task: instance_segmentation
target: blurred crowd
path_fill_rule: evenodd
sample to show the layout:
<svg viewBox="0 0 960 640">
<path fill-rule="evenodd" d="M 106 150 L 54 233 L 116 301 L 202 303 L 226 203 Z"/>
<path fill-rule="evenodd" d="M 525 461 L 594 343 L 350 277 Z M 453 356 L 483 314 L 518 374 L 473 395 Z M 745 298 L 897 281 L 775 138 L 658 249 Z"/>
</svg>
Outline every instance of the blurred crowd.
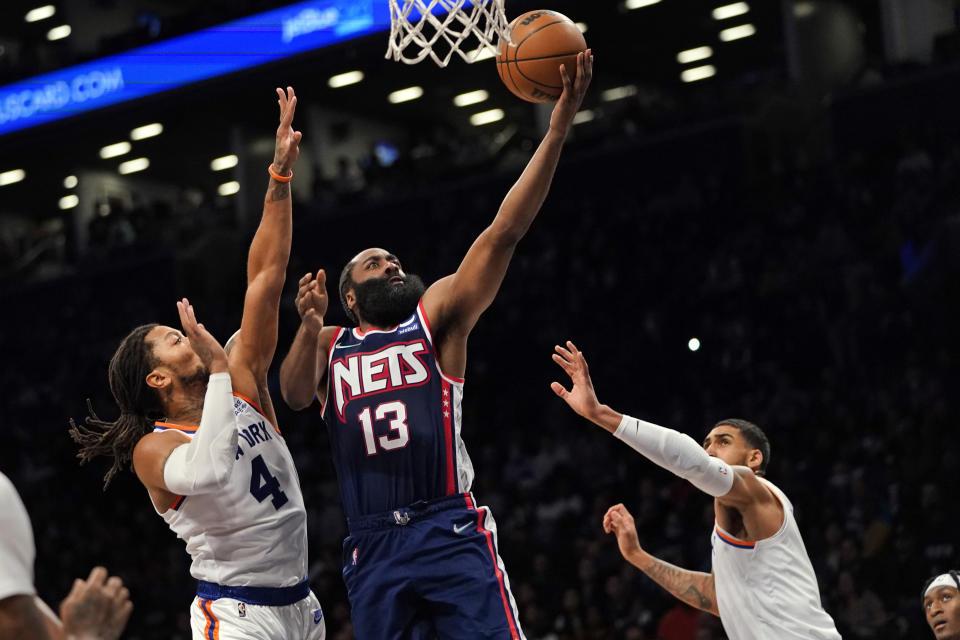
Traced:
<svg viewBox="0 0 960 640">
<path fill-rule="evenodd" d="M 501 293 L 472 333 L 466 376 L 463 435 L 478 473 L 473 492 L 497 518 L 500 547 L 527 636 L 533 640 L 613 639 L 709 640 L 725 637 L 717 619 L 680 604 L 624 561 L 600 524 L 605 509 L 621 501 L 635 514 L 641 543 L 650 552 L 685 568 L 709 571 L 712 501 L 572 413 L 548 388 L 563 373 L 549 360 L 553 345 L 570 338 L 585 352 L 601 402 L 700 439 L 717 420 L 738 416 L 760 424 L 773 442 L 768 478 L 790 496 L 829 611 L 845 638 L 926 638 L 919 591 L 926 576 L 960 565 L 960 548 L 949 495 L 960 472 L 960 452 L 950 408 L 958 371 L 957 246 L 960 235 L 960 138 L 923 122 L 865 140 L 791 146 L 773 143 L 742 119 L 683 128 L 651 140 L 640 135 L 571 141 L 542 213 L 517 251 Z M 0 340 L 3 386 L 0 467 L 16 484 L 33 519 L 38 551 L 37 584 L 43 598 L 56 602 L 93 563 L 103 563 L 130 586 L 135 607 L 126 638 L 189 638 L 188 607 L 194 592 L 186 553 L 148 503 L 148 496 L 132 474 L 123 474 L 101 492 L 103 463 L 79 469 L 66 431 L 68 419 L 86 415 L 86 397 L 105 418 L 116 415 L 107 387 L 106 365 L 122 335 L 144 321 L 175 323 L 175 299 L 189 295 L 206 325 L 224 339 L 237 327 L 242 302 L 245 252 L 251 232 L 196 222 L 164 239 L 147 234 L 123 251 L 106 241 L 68 276 L 4 284 L 0 297 L 7 311 Z M 296 204 L 294 248 L 282 310 L 277 365 L 298 326 L 293 301 L 297 277 L 322 267 L 334 278 L 346 260 L 367 246 L 384 246 L 428 282 L 453 271 L 517 175 L 518 160 L 503 156 L 484 173 L 414 184 L 379 198 L 323 198 Z M 331 639 L 350 639 L 349 608 L 340 575 L 344 518 L 318 406 L 296 414 L 283 406 L 275 376 L 270 379 L 281 427 L 296 460 L 309 516 L 311 585 L 324 606 Z M 346 321 L 333 294 L 327 324 Z M 838 116 L 833 126 L 859 126 Z"/>
</svg>

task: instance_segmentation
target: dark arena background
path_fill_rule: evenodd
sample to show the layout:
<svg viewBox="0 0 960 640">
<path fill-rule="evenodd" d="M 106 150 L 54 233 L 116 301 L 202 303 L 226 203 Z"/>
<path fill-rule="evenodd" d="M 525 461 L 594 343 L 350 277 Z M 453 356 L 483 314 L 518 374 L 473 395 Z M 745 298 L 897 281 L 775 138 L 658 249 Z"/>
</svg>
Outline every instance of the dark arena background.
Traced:
<svg viewBox="0 0 960 640">
<path fill-rule="evenodd" d="M 596 56 L 594 81 L 568 142 L 545 206 L 517 250 L 501 292 L 471 335 L 462 434 L 476 465 L 475 495 L 497 516 L 501 549 L 527 636 L 532 639 L 723 639 L 719 621 L 680 604 L 622 559 L 600 522 L 607 507 L 621 500 L 635 514 L 643 547 L 680 566 L 710 571 L 711 500 L 572 413 L 548 386 L 564 376 L 551 360 L 552 346 L 570 338 L 586 353 L 601 402 L 700 439 L 719 418 L 742 417 L 762 425 L 773 443 L 768 477 L 791 497 L 828 611 L 846 638 L 932 638 L 919 604 L 923 579 L 960 564 L 955 491 L 960 473 L 957 415 L 960 268 L 960 4 L 946 0 L 713 0 L 553 0 L 549 7 L 525 0 L 506 0 L 508 16 L 550 7 L 579 22 Z M 140 483 L 126 471 L 102 492 L 103 460 L 79 467 L 67 420 L 85 417 L 87 397 L 102 417 L 115 418 L 105 368 L 119 341 L 133 326 L 152 320 L 178 326 L 175 301 L 187 295 L 212 333 L 224 341 L 238 326 L 245 284 L 245 253 L 259 216 L 276 127 L 276 86 L 293 85 L 300 100 L 295 125 L 304 135 L 294 180 L 294 243 L 281 310 L 280 339 L 270 383 L 280 422 L 296 461 L 309 514 L 310 582 L 325 609 L 329 638 L 352 638 L 340 568 L 345 524 L 319 406 L 294 414 L 280 399 L 276 371 L 299 323 L 293 302 L 298 277 L 322 267 L 333 281 L 346 261 L 363 248 L 382 245 L 428 282 L 452 272 L 476 235 L 488 224 L 544 132 L 551 108 L 521 102 L 501 84 L 492 60 L 411 65 L 385 60 L 387 31 L 294 52 L 229 51 L 239 66 L 194 82 L 180 81 L 134 100 L 98 105 L 120 77 L 63 79 L 76 113 L 44 123 L 42 97 L 24 98 L 30 79 L 285 6 L 269 0 L 56 0 L 48 18 L 25 20 L 44 1 L 0 3 L 0 353 L 0 467 L 15 483 L 32 518 L 37 547 L 36 586 L 54 606 L 94 564 L 102 564 L 129 584 L 135 607 L 125 639 L 189 638 L 188 609 L 195 589 L 183 545 L 154 512 Z M 346 323 L 332 284 L 327 324 Z M 290 41 L 323 26 L 308 14 Z M 474 104 L 456 106 L 455 97 L 476 91 Z M 317 7 L 365 4 L 315 1 Z M 174 62 L 173 78 L 192 63 Z"/>
</svg>

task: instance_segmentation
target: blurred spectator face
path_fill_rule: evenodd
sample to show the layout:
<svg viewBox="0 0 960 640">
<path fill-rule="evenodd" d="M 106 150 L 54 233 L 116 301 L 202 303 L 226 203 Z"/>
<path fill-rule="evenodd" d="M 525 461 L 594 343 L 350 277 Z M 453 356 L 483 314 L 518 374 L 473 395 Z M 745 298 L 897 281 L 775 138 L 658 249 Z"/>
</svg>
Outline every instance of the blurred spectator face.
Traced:
<svg viewBox="0 0 960 640">
<path fill-rule="evenodd" d="M 923 603 L 927 621 L 937 640 L 960 640 L 960 592 L 957 588 L 948 586 L 939 586 L 930 591 L 925 597 Z"/>
<path fill-rule="evenodd" d="M 758 469 L 762 461 L 762 455 L 758 449 L 751 449 L 738 428 L 727 425 L 719 425 L 710 431 L 703 443 L 703 447 L 710 456 L 719 458 L 728 464 L 734 466 L 748 466 L 754 470 Z"/>
</svg>

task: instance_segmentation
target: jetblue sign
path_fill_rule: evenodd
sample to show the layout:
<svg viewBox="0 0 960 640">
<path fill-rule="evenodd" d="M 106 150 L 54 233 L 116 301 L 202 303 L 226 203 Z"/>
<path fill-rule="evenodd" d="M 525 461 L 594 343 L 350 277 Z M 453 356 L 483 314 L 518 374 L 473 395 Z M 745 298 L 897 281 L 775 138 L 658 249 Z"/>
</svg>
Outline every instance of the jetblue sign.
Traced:
<svg viewBox="0 0 960 640">
<path fill-rule="evenodd" d="M 287 7 L 266 12 L 183 36 L 159 42 L 95 61 L 52 72 L 0 88 L 0 135 L 27 128 L 281 59 L 306 51 L 387 29 L 390 24 L 389 3 L 385 0 L 308 0 Z"/>
</svg>

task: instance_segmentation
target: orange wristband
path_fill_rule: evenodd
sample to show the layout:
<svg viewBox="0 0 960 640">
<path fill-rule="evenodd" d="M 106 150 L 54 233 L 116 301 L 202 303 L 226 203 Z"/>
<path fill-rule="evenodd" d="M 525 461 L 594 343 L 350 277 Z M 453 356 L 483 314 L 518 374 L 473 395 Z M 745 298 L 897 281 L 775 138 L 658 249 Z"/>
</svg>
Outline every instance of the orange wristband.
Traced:
<svg viewBox="0 0 960 640">
<path fill-rule="evenodd" d="M 286 183 L 291 181 L 293 176 L 292 169 L 289 176 L 284 177 L 275 172 L 273 168 L 271 163 L 268 167 L 268 171 L 271 177 L 275 180 L 279 182 Z"/>
</svg>

